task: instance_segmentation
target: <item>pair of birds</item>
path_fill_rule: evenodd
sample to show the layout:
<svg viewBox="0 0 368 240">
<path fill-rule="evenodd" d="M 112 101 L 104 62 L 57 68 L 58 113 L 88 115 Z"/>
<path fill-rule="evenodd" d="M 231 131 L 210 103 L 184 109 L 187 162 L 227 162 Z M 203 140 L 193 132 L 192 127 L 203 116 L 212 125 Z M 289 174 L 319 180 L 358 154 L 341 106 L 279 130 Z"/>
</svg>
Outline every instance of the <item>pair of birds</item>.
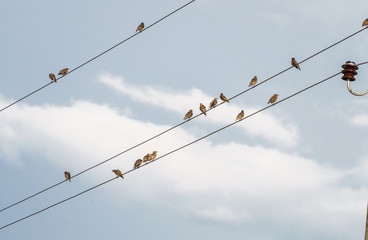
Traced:
<svg viewBox="0 0 368 240">
<path fill-rule="evenodd" d="M 62 76 L 66 75 L 69 70 L 69 68 L 65 68 L 61 70 L 60 70 L 58 74 L 58 75 L 62 75 Z M 56 81 L 56 77 L 54 73 L 50 73 L 49 76 L 50 79 L 56 83 L 57 79 Z"/>
</svg>

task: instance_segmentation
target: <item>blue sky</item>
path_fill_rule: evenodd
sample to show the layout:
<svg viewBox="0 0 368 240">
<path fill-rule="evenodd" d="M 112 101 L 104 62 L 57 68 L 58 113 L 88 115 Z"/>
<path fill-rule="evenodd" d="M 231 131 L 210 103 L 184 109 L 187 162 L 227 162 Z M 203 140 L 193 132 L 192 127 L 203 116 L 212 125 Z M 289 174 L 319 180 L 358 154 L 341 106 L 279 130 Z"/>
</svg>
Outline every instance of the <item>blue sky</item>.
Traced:
<svg viewBox="0 0 368 240">
<path fill-rule="evenodd" d="M 151 239 L 257 239 L 264 240 L 315 239 L 363 239 L 368 193 L 367 181 L 368 159 L 368 97 L 355 97 L 347 91 L 345 82 L 338 76 L 215 135 L 134 172 L 74 199 L 0 231 L 0 239 L 66 239 L 106 239 L 110 238 Z M 358 0 L 349 2 L 338 0 L 311 1 L 303 0 L 248 1 L 198 0 L 189 6 L 110 52 L 18 104 L 0 113 L 0 165 L 1 169 L 0 208 L 4 207 L 62 180 L 64 170 L 77 173 L 130 147 L 180 122 L 190 108 L 197 114 L 200 101 L 206 105 L 223 91 L 228 98 L 246 89 L 254 74 L 261 81 L 290 66 L 291 57 L 301 60 L 360 29 L 362 21 L 367 18 L 368 1 Z M 147 26 L 186 3 L 186 1 L 5 1 L 0 9 L 1 51 L 0 104 L 1 108 L 50 81 L 47 75 L 66 67 L 73 68 L 133 34 L 141 21 Z M 220 107 L 154 140 L 39 196 L 0 213 L 1 226 L 39 210 L 113 177 L 112 169 L 131 170 L 136 159 L 155 149 L 159 156 L 232 122 L 242 108 L 248 114 L 266 106 L 269 97 L 278 92 L 281 99 L 341 70 L 341 66 L 349 59 L 357 63 L 368 61 L 368 31 L 363 32 L 303 64 L 300 71 L 293 69 Z M 358 69 L 357 81 L 351 85 L 359 93 L 367 89 L 367 64 Z"/>
</svg>

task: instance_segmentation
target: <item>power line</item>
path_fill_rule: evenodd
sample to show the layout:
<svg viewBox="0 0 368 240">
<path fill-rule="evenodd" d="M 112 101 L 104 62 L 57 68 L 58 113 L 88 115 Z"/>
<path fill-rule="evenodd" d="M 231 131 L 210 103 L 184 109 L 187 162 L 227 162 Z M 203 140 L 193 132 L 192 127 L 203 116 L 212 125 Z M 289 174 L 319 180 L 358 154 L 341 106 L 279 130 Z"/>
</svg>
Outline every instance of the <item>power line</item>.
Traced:
<svg viewBox="0 0 368 240">
<path fill-rule="evenodd" d="M 184 8 L 192 3 L 197 0 L 193 0 L 180 7 L 163 17 L 150 25 L 146 27 L 141 31 L 134 34 L 120 42 L 108 49 L 94 57 L 83 63 L 71 70 L 66 74 L 56 79 L 56 81 L 68 75 L 87 64 L 98 58 L 117 47 L 122 44 L 146 30 L 157 24 L 168 17 Z M 0 109 L 0 113 L 1 112 L 10 107 L 30 96 L 41 90 L 45 88 L 51 84 L 55 82 L 52 81 L 37 89 L 23 97 L 8 105 Z"/>
<path fill-rule="evenodd" d="M 101 186 L 117 178 L 116 176 L 115 178 L 113 178 L 88 189 L 79 193 L 68 198 L 51 205 L 45 208 L 33 213 L 15 221 L 6 225 L 1 227 L 0 230 L 16 223 L 24 220 L 28 218 L 38 214 L 49 209 L 58 205 L 62 203 L 70 200 L 87 192 L 91 190 Z"/>
<path fill-rule="evenodd" d="M 363 64 L 368 64 L 368 60 L 367 62 L 363 62 L 359 64 L 356 64 L 356 66 L 365 65 Z"/>
<path fill-rule="evenodd" d="M 257 114 L 277 105 L 303 92 L 324 82 L 342 73 L 340 72 L 335 74 L 322 80 L 299 91 L 289 96 L 263 108 L 239 120 L 227 125 L 208 134 L 191 142 L 186 144 L 167 153 L 153 160 L 142 165 L 138 168 L 132 169 L 122 174 L 125 175 L 146 166 L 167 156 L 187 147 L 196 143 L 206 138 L 230 127 L 236 124 Z M 119 178 L 120 177 L 115 177 L 108 180 L 79 193 L 68 198 L 58 202 L 38 211 L 19 219 L 1 227 L 0 226 L 0 230 L 31 217 L 40 213 L 56 206 L 62 203 L 70 200 L 87 192 Z"/>
<path fill-rule="evenodd" d="M 80 172 L 70 177 L 73 178 L 82 174 L 107 162 L 112 160 L 117 157 L 146 143 L 172 130 L 198 117 L 204 113 L 200 113 L 187 120 L 182 122 L 164 131 L 133 146 L 107 159 Z M 314 54 L 299 62 L 301 64 L 320 54 L 338 44 L 346 40 L 367 29 L 368 28 L 364 28 L 360 30 L 329 46 Z M 291 66 L 268 78 L 260 82 L 252 87 L 245 90 L 228 99 L 231 100 L 243 94 L 276 77 L 284 73 L 293 68 L 292 66 Z M 52 188 L 57 186 L 66 181 L 66 179 L 52 186 L 38 192 L 28 197 L 10 205 L 0 210 L 1 212 L 12 207 L 21 203 L 42 193 Z M 216 108 L 224 103 L 223 101 L 216 106 Z M 206 111 L 210 111 L 213 109 L 209 109 Z M 185 4 L 182 8 L 186 6 Z M 363 64 L 365 63 L 360 63 Z"/>
</svg>

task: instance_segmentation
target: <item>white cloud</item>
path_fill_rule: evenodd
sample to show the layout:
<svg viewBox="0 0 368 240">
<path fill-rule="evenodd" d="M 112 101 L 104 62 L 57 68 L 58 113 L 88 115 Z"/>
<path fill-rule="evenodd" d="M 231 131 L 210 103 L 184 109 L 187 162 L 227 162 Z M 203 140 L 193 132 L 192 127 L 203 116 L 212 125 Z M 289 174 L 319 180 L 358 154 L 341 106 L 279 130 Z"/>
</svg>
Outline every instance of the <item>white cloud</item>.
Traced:
<svg viewBox="0 0 368 240">
<path fill-rule="evenodd" d="M 364 114 L 355 116 L 351 119 L 351 123 L 358 126 L 363 127 L 367 127 L 368 125 L 368 116 L 367 114 Z"/>
<path fill-rule="evenodd" d="M 219 221 L 224 222 L 222 221 L 231 222 L 238 222 L 242 220 L 247 219 L 247 215 L 242 213 L 236 212 L 227 206 L 221 205 L 217 205 L 219 206 L 215 206 L 212 210 L 211 208 L 200 210 L 196 213 L 199 217 L 205 218 L 211 220 Z"/>
<path fill-rule="evenodd" d="M 333 235 L 346 231 L 352 225 L 359 214 L 360 208 L 368 192 L 366 188 L 354 189 L 340 186 L 341 182 L 353 172 L 349 170 L 341 170 L 320 164 L 313 160 L 294 154 L 288 154 L 277 149 L 260 146 L 250 146 L 230 140 L 225 144 L 213 144 L 209 138 L 188 147 L 126 176 L 122 182 L 106 185 L 103 189 L 116 200 L 116 204 L 143 204 L 171 208 L 174 212 L 217 222 L 224 222 L 230 224 L 241 224 L 262 221 L 285 228 L 304 223 L 313 231 L 322 230 Z M 52 164 L 63 171 L 67 169 L 74 173 L 103 160 L 169 127 L 145 122 L 127 117 L 109 106 L 82 101 L 73 101 L 70 106 L 32 106 L 21 104 L 14 106 L 12 110 L 0 116 L 2 124 L 0 138 L 2 147 L 0 154 L 8 160 L 21 152 L 37 156 L 42 160 Z M 179 128 L 149 143 L 127 153 L 93 171 L 86 173 L 80 178 L 95 184 L 112 177 L 111 169 L 118 168 L 124 171 L 131 169 L 135 160 L 154 149 L 158 151 L 160 156 L 195 139 L 193 134 L 183 129 Z M 14 156 L 2 150 L 13 148 Z M 354 170 L 354 174 L 366 174 Z M 120 191 L 115 191 L 118 183 Z"/>
<path fill-rule="evenodd" d="M 107 74 L 101 74 L 98 80 L 102 83 L 125 95 L 138 102 L 147 103 L 153 105 L 179 113 L 184 116 L 188 109 L 192 108 L 195 114 L 199 113 L 199 103 L 203 103 L 207 106 L 213 98 L 205 94 L 200 90 L 194 88 L 186 92 L 180 92 L 169 89 L 157 88 L 149 86 L 134 86 L 124 81 L 122 77 L 114 76 Z M 264 138 L 278 144 L 290 147 L 295 146 L 299 137 L 297 127 L 290 123 L 286 123 L 266 111 L 256 116 L 249 118 L 242 123 L 238 124 L 247 134 Z M 247 115 L 256 111 L 260 108 L 239 106 L 231 103 L 221 107 L 221 110 L 216 110 L 209 112 L 206 118 L 201 117 L 197 120 L 205 123 L 228 124 L 234 121 L 237 114 L 244 108 Z"/>
<path fill-rule="evenodd" d="M 260 146 L 250 146 L 230 139 L 223 144 L 215 144 L 208 138 L 162 159 L 126 176 L 122 183 L 117 181 L 107 185 L 101 190 L 112 196 L 117 205 L 122 204 L 137 203 L 168 208 L 176 213 L 212 221 L 230 224 L 251 224 L 255 222 L 263 222 L 287 231 L 287 225 L 297 229 L 306 226 L 312 231 L 323 231 L 334 236 L 351 228 L 361 213 L 368 192 L 366 187 L 354 188 L 341 184 L 346 178 L 359 176 L 364 179 L 365 171 L 358 171 L 359 167 L 341 170 L 295 154 L 288 154 L 277 149 Z M 0 153 L 1 159 L 23 161 L 20 157 L 22 152 L 52 164 L 62 172 L 66 169 L 74 173 L 84 169 L 136 144 L 169 127 L 152 123 L 142 122 L 108 106 L 75 99 L 69 106 L 55 106 L 51 105 L 35 106 L 20 103 L 4 114 L 0 115 Z M 191 131 L 178 128 L 83 175 L 73 181 L 86 181 L 96 184 L 113 176 L 111 169 L 116 168 L 126 171 L 132 168 L 134 161 L 154 149 L 158 151 L 160 156 L 195 139 Z M 116 191 L 117 183 L 121 191 Z M 363 160 L 362 165 L 368 166 Z"/>
</svg>

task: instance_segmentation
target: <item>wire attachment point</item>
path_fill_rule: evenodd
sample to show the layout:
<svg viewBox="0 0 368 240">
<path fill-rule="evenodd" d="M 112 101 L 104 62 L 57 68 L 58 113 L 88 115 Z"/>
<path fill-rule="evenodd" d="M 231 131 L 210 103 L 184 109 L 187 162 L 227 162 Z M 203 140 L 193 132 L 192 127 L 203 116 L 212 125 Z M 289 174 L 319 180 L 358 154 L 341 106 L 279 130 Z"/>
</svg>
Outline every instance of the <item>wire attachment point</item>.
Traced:
<svg viewBox="0 0 368 240">
<path fill-rule="evenodd" d="M 343 67 L 342 73 L 345 75 L 341 78 L 346 81 L 347 81 L 347 87 L 350 93 L 356 96 L 362 96 L 367 94 L 368 92 L 368 90 L 362 93 L 357 93 L 352 90 L 350 86 L 350 81 L 354 81 L 356 80 L 354 76 L 354 75 L 358 75 L 357 74 L 356 70 L 358 70 L 358 66 L 354 63 L 356 62 L 348 61 L 347 60 L 346 64 L 342 65 L 342 69 Z"/>
</svg>

